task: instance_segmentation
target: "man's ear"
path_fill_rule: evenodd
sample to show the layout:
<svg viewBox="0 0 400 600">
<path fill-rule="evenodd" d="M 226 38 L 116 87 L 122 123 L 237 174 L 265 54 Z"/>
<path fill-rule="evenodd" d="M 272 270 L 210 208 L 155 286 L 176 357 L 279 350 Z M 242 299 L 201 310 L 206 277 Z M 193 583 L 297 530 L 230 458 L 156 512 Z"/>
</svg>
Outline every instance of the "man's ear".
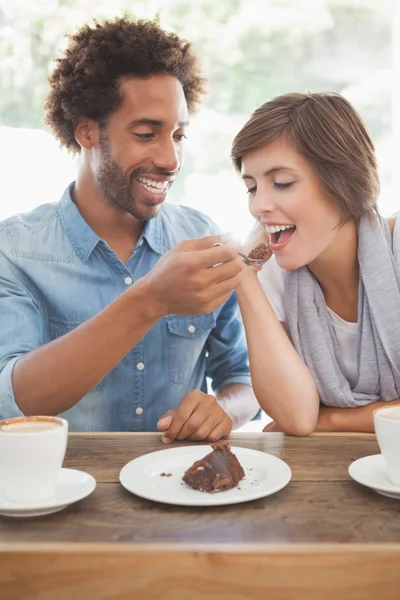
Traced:
<svg viewBox="0 0 400 600">
<path fill-rule="evenodd" d="M 99 137 L 99 128 L 98 124 L 94 121 L 90 119 L 86 118 L 80 118 L 76 124 L 74 131 L 75 139 L 82 149 L 89 150 L 98 143 Z"/>
</svg>

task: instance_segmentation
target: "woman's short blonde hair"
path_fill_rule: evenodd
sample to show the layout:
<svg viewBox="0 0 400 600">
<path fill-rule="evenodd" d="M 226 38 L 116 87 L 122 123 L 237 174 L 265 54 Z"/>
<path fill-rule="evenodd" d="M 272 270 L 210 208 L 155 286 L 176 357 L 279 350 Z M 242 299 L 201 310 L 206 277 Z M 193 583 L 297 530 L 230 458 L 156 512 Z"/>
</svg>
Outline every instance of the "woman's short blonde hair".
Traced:
<svg viewBox="0 0 400 600">
<path fill-rule="evenodd" d="M 322 188 L 329 197 L 340 206 L 344 220 L 355 219 L 366 213 L 372 216 L 377 212 L 377 201 L 380 189 L 374 146 L 362 118 L 347 100 L 338 93 L 289 93 L 277 97 L 259 107 L 253 114 L 234 139 L 231 156 L 236 168 L 240 173 L 243 156 L 248 152 L 272 142 L 280 137 L 284 137 L 291 146 L 306 158 L 317 174 Z"/>
</svg>

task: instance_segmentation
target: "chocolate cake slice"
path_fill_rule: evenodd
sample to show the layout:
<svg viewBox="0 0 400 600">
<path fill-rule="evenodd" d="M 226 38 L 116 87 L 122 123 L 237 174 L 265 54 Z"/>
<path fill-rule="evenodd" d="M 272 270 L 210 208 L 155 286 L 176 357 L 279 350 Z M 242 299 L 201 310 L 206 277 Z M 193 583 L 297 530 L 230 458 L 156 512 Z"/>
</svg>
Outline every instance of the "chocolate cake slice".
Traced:
<svg viewBox="0 0 400 600">
<path fill-rule="evenodd" d="M 237 486 L 239 482 L 245 475 L 244 471 L 236 455 L 231 452 L 229 442 L 223 442 L 212 445 L 213 451 L 200 460 L 196 461 L 184 474 L 183 481 L 192 488 L 204 492 L 213 493 L 228 490 Z"/>
<path fill-rule="evenodd" d="M 251 250 L 248 255 L 249 258 L 259 260 L 266 260 L 270 257 L 271 253 L 271 251 L 269 247 L 264 243 L 260 243 Z"/>
</svg>

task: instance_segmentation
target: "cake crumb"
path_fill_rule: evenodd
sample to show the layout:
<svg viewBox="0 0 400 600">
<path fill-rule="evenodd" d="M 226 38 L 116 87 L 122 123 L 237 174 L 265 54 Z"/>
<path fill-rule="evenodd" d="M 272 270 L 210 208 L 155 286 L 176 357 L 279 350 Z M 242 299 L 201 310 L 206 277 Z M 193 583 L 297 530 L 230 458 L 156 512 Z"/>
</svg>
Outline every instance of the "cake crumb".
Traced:
<svg viewBox="0 0 400 600">
<path fill-rule="evenodd" d="M 172 473 L 166 473 L 164 472 L 159 475 L 162 477 L 171 477 L 172 475 Z"/>
<path fill-rule="evenodd" d="M 271 254 L 271 251 L 268 246 L 265 243 L 261 243 L 256 246 L 249 252 L 248 256 L 250 259 L 263 260 L 267 260 Z"/>
</svg>

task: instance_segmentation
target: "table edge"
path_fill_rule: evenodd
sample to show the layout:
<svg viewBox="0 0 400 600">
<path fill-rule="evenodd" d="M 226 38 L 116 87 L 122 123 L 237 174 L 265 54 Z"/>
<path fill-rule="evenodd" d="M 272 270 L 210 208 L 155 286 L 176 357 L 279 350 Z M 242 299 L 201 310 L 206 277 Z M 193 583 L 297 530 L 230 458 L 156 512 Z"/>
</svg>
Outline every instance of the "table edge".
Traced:
<svg viewBox="0 0 400 600">
<path fill-rule="evenodd" d="M 286 554 L 297 555 L 317 554 L 321 555 L 346 554 L 350 555 L 357 554 L 369 555 L 379 553 L 400 554 L 400 543 L 372 543 L 287 543 L 281 544 L 277 543 L 259 544 L 248 543 L 234 544 L 221 543 L 209 544 L 191 544 L 187 543 L 174 545 L 162 543 L 99 542 L 0 542 L 0 555 L 9 554 L 16 554 L 28 552 L 47 553 L 89 553 L 93 554 L 112 553 L 132 554 L 141 553 L 178 553 L 237 554 L 247 554 L 280 555 Z"/>
<path fill-rule="evenodd" d="M 162 433 L 160 432 L 118 432 L 108 431 L 106 432 L 98 431 L 69 432 L 69 435 L 73 437 L 82 437 L 87 436 L 108 437 L 112 436 L 119 437 L 125 437 L 129 436 L 136 437 L 161 437 Z M 311 438 L 318 437 L 359 437 L 376 438 L 375 433 L 351 432 L 317 432 L 306 436 Z M 265 432 L 261 431 L 257 432 L 237 432 L 233 431 L 227 439 L 234 437 L 250 437 L 262 435 L 264 437 L 286 437 L 298 439 L 303 439 L 299 436 L 288 436 L 281 432 Z M 180 444 L 194 443 L 199 444 L 203 443 L 206 444 L 209 442 L 198 442 L 200 441 L 193 442 L 186 440 L 181 440 Z"/>
</svg>

